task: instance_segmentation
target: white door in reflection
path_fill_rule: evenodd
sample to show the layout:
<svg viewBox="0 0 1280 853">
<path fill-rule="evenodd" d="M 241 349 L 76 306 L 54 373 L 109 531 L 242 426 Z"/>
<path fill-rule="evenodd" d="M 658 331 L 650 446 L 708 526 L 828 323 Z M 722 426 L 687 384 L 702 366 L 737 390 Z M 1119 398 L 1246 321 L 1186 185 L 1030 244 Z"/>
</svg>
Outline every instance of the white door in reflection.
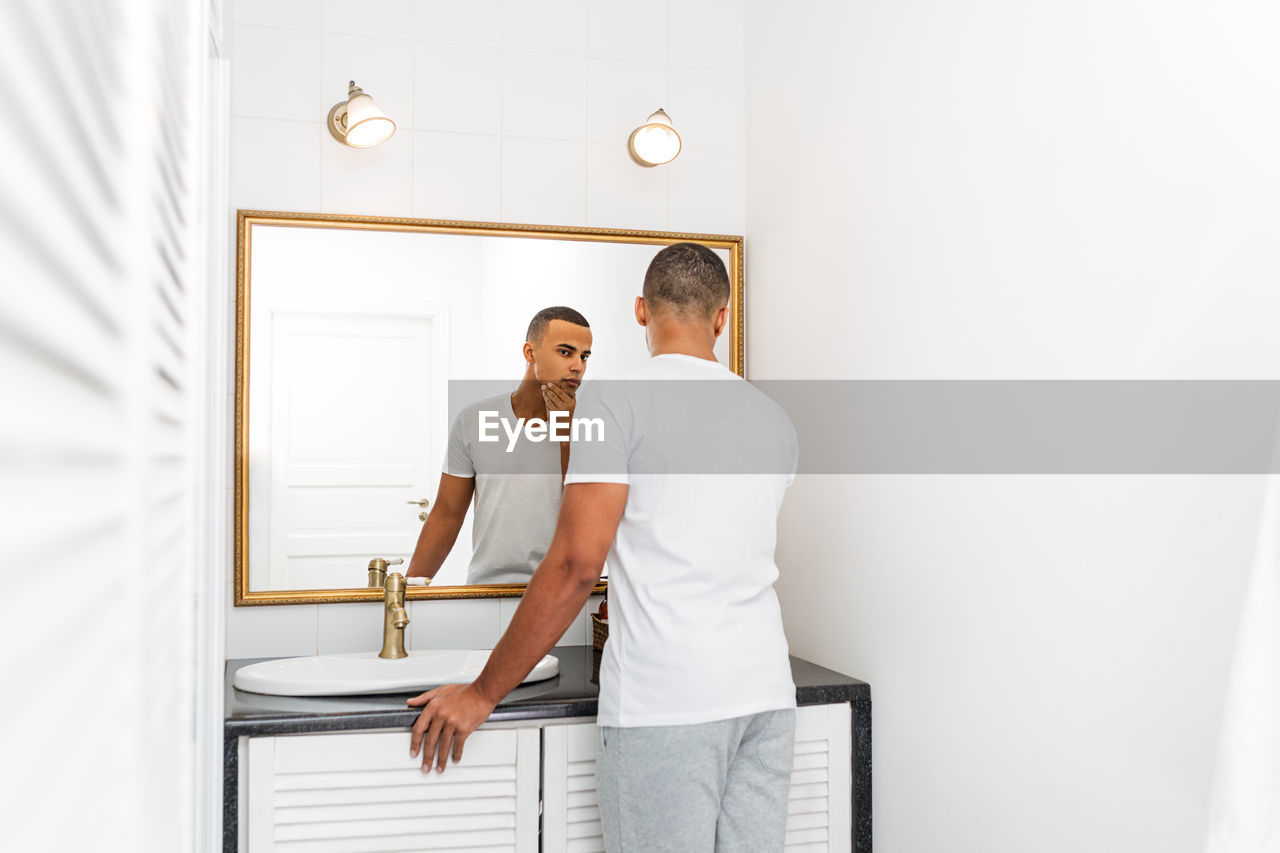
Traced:
<svg viewBox="0 0 1280 853">
<path fill-rule="evenodd" d="M 434 496 L 438 459 L 432 443 L 432 318 L 382 315 L 324 315 L 286 313 L 273 315 L 271 371 L 268 575 L 272 589 L 305 589 L 362 586 L 366 563 L 373 556 L 407 559 L 420 527 L 418 508 L 407 501 Z"/>
</svg>

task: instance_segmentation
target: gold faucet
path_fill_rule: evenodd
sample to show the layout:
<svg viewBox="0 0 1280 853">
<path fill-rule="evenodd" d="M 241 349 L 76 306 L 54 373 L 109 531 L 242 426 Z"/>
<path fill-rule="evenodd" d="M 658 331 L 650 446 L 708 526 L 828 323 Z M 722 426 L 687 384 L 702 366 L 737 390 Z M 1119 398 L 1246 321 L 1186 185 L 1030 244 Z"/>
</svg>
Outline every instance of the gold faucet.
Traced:
<svg viewBox="0 0 1280 853">
<path fill-rule="evenodd" d="M 368 565 L 368 586 L 375 588 L 384 588 L 387 577 L 387 570 L 389 566 L 402 564 L 405 561 L 401 558 L 390 561 L 380 558 L 373 558 Z"/>
<path fill-rule="evenodd" d="M 408 626 L 410 621 L 405 606 L 406 581 L 402 574 L 396 572 L 387 575 L 384 588 L 384 626 L 383 645 L 378 657 L 386 659 L 396 659 L 408 657 L 404 641 L 404 628 Z"/>
</svg>

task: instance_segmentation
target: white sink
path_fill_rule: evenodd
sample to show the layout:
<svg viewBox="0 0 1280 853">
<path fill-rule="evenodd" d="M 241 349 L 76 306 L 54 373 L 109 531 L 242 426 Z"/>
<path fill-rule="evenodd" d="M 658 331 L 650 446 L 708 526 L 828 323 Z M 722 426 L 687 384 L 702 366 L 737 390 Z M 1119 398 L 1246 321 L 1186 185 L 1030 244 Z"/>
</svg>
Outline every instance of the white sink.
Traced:
<svg viewBox="0 0 1280 853">
<path fill-rule="evenodd" d="M 399 659 L 382 659 L 372 652 L 289 658 L 264 662 L 241 668 L 234 676 L 234 686 L 241 690 L 257 693 L 291 696 L 321 696 L 405 692 L 423 690 L 442 685 L 471 683 L 479 676 L 490 655 L 489 650 L 425 650 L 410 652 L 408 657 Z M 554 677 L 559 673 L 559 660 L 548 654 L 534 668 L 522 683 L 536 682 Z"/>
</svg>

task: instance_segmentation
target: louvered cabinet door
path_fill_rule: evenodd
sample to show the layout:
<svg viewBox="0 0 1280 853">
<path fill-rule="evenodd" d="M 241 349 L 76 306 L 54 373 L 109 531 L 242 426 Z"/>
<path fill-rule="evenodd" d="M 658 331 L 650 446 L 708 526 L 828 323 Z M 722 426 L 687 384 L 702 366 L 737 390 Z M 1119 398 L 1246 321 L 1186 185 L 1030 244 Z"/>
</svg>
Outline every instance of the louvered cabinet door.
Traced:
<svg viewBox="0 0 1280 853">
<path fill-rule="evenodd" d="M 852 720 L 850 704 L 803 706 L 797 709 L 796 748 L 789 801 L 785 850 L 789 853 L 847 853 L 852 849 Z"/>
<path fill-rule="evenodd" d="M 602 853 L 604 846 L 596 793 L 596 760 L 599 737 L 599 729 L 595 722 L 581 724 L 549 725 L 543 731 L 543 853 Z"/>
<path fill-rule="evenodd" d="M 538 841 L 539 777 L 539 732 L 537 728 L 478 730 L 468 738 L 461 764 L 450 764 L 444 773 L 422 773 L 419 761 L 410 758 L 408 731 L 344 734 L 301 735 L 252 738 L 248 740 L 246 787 L 241 814 L 247 814 L 244 849 L 251 853 L 282 851 L 301 853 L 376 853 L 380 851 L 467 851 L 473 853 L 537 853 Z"/>
</svg>

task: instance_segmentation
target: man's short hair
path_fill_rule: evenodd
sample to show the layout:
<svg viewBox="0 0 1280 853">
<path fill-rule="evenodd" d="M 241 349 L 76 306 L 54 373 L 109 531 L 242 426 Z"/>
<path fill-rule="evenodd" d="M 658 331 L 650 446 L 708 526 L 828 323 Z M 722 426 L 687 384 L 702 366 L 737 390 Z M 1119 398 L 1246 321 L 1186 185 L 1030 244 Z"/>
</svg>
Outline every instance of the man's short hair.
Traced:
<svg viewBox="0 0 1280 853">
<path fill-rule="evenodd" d="M 526 340 L 540 343 L 549 325 L 552 320 L 563 320 L 589 329 L 588 321 L 577 310 L 564 306 L 553 306 L 540 310 L 532 319 L 527 330 Z"/>
<path fill-rule="evenodd" d="M 731 292 L 730 282 L 724 263 L 714 251 L 702 244 L 683 242 L 666 247 L 654 257 L 647 270 L 643 287 L 643 296 L 651 311 L 669 310 L 686 318 L 706 319 L 728 303 Z"/>
</svg>

